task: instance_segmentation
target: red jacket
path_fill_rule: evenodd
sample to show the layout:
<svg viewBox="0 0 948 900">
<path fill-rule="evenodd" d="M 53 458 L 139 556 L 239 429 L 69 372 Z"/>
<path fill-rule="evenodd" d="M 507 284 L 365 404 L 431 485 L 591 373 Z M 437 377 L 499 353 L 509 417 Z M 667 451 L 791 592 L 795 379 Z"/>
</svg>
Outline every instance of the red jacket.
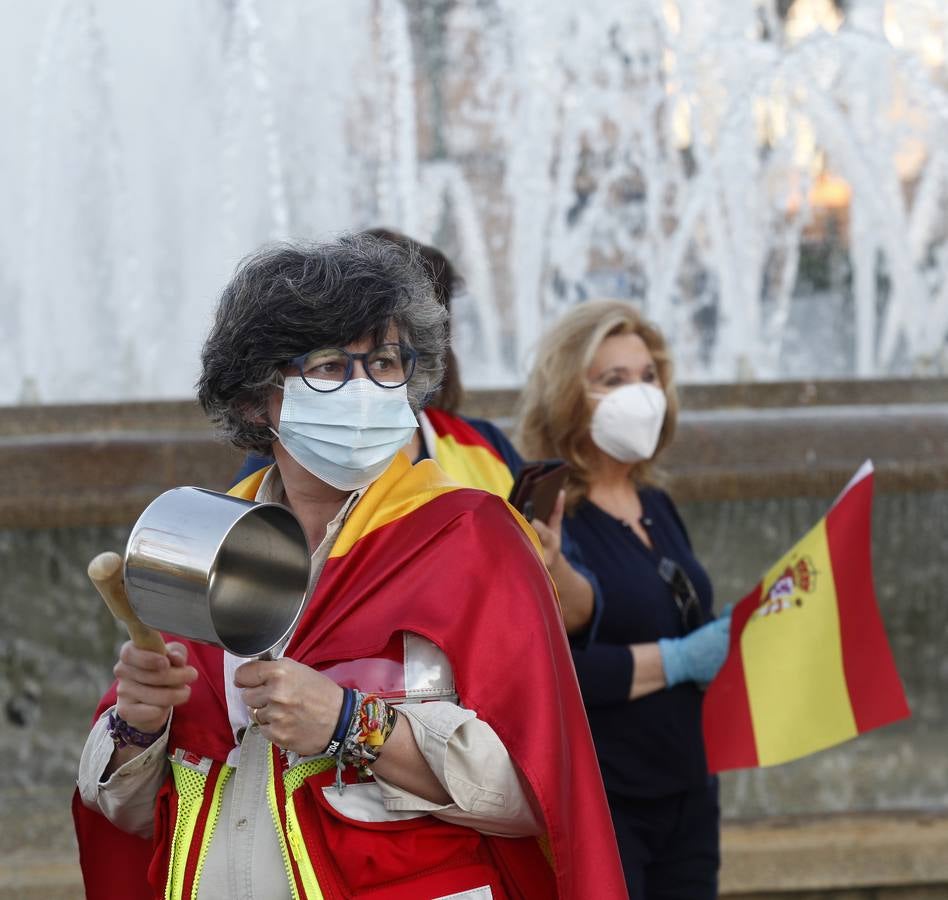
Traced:
<svg viewBox="0 0 948 900">
<path fill-rule="evenodd" d="M 414 898 L 450 894 L 481 883 L 488 872 L 495 897 L 622 898 L 626 892 L 603 788 L 554 593 L 531 539 L 529 526 L 498 497 L 451 485 L 431 461 L 411 467 L 401 453 L 386 473 L 366 492 L 343 527 L 286 656 L 318 668 L 379 653 L 397 632 L 413 632 L 437 644 L 451 661 L 460 701 L 493 728 L 529 785 L 546 825 L 545 839 L 491 837 L 429 817 L 389 823 L 343 821 L 319 801 L 330 773 L 312 776 L 310 789 L 296 792 L 294 807 L 324 897 Z M 142 897 L 146 862 L 151 865 L 153 890 L 162 890 L 167 870 L 167 825 L 161 828 L 153 848 L 116 830 L 101 816 L 77 806 L 77 830 L 89 898 L 120 898 L 116 883 L 135 885 L 126 896 Z M 233 744 L 220 672 L 222 653 L 216 647 L 190 645 L 190 661 L 202 673 L 187 704 L 176 709 L 169 746 L 223 762 Z M 155 814 L 160 824 L 174 817 L 174 789 L 168 788 Z M 263 473 L 256 473 L 234 490 L 252 498 Z M 116 847 L 124 847 L 120 873 L 116 871 Z M 370 867 L 347 864 L 359 858 L 373 860 Z"/>
</svg>

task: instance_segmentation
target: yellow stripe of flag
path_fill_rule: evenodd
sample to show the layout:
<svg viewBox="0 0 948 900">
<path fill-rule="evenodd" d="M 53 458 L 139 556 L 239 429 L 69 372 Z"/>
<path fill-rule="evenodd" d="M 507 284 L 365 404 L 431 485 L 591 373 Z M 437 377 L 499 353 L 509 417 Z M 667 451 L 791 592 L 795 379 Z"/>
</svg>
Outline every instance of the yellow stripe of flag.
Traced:
<svg viewBox="0 0 948 900">
<path fill-rule="evenodd" d="M 405 454 L 400 451 L 389 467 L 369 488 L 353 509 L 331 551 L 330 558 L 345 556 L 356 542 L 376 530 L 418 509 L 439 495 L 457 490 L 460 486 L 451 481 L 433 460 L 424 460 L 412 466 Z"/>
<path fill-rule="evenodd" d="M 460 484 L 485 490 L 507 499 L 513 484 L 513 477 L 507 465 L 497 457 L 495 453 L 486 447 L 471 444 L 459 443 L 453 435 L 437 435 L 434 455 L 438 463 L 451 478 Z"/>
<path fill-rule="evenodd" d="M 740 643 L 759 765 L 772 765 L 795 759 L 855 737 L 857 731 L 844 671 L 837 598 L 824 518 L 766 574 L 761 584 L 770 591 L 770 599 L 762 603 L 745 625 Z M 798 574 L 794 588 L 781 595 L 779 583 L 786 572 Z M 810 588 L 801 590 L 799 574 L 802 570 Z"/>
</svg>

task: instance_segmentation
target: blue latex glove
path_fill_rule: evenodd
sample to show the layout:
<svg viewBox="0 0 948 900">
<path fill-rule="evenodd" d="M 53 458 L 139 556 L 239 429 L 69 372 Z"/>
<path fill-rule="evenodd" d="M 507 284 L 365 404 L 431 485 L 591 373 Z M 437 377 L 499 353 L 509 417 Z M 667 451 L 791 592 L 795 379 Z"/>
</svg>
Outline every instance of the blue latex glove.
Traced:
<svg viewBox="0 0 948 900">
<path fill-rule="evenodd" d="M 705 685 L 712 681 L 725 661 L 728 652 L 730 632 L 730 607 L 720 617 L 681 638 L 658 640 L 667 688 L 691 680 Z"/>
</svg>

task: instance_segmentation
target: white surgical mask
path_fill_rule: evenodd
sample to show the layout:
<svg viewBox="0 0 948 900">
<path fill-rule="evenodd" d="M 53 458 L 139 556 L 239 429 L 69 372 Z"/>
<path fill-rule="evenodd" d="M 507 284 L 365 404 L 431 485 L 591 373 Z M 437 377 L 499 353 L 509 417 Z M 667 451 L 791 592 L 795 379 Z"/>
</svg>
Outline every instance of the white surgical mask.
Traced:
<svg viewBox="0 0 948 900">
<path fill-rule="evenodd" d="M 352 379 L 337 390 L 325 393 L 313 390 L 298 375 L 285 378 L 279 430 L 274 432 L 290 456 L 317 478 L 340 490 L 353 490 L 366 487 L 381 475 L 413 434 L 418 425 L 407 398 L 407 387 L 383 388 L 364 378 Z M 331 387 L 333 382 L 315 382 L 321 386 Z"/>
<path fill-rule="evenodd" d="M 602 398 L 593 413 L 591 425 L 591 438 L 598 448 L 620 462 L 631 463 L 651 458 L 656 449 L 665 417 L 667 404 L 664 392 L 654 385 L 641 382 L 625 385 L 605 394 L 594 394 L 590 396 Z"/>
</svg>

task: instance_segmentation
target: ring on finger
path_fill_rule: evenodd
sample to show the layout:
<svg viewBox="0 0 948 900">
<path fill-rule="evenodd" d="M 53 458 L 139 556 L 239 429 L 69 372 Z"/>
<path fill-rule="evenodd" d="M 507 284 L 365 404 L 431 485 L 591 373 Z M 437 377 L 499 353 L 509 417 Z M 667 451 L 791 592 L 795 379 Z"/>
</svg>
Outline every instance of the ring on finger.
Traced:
<svg viewBox="0 0 948 900">
<path fill-rule="evenodd" d="M 254 725 L 259 727 L 261 724 L 257 716 L 258 708 L 250 708 L 250 718 Z"/>
</svg>

